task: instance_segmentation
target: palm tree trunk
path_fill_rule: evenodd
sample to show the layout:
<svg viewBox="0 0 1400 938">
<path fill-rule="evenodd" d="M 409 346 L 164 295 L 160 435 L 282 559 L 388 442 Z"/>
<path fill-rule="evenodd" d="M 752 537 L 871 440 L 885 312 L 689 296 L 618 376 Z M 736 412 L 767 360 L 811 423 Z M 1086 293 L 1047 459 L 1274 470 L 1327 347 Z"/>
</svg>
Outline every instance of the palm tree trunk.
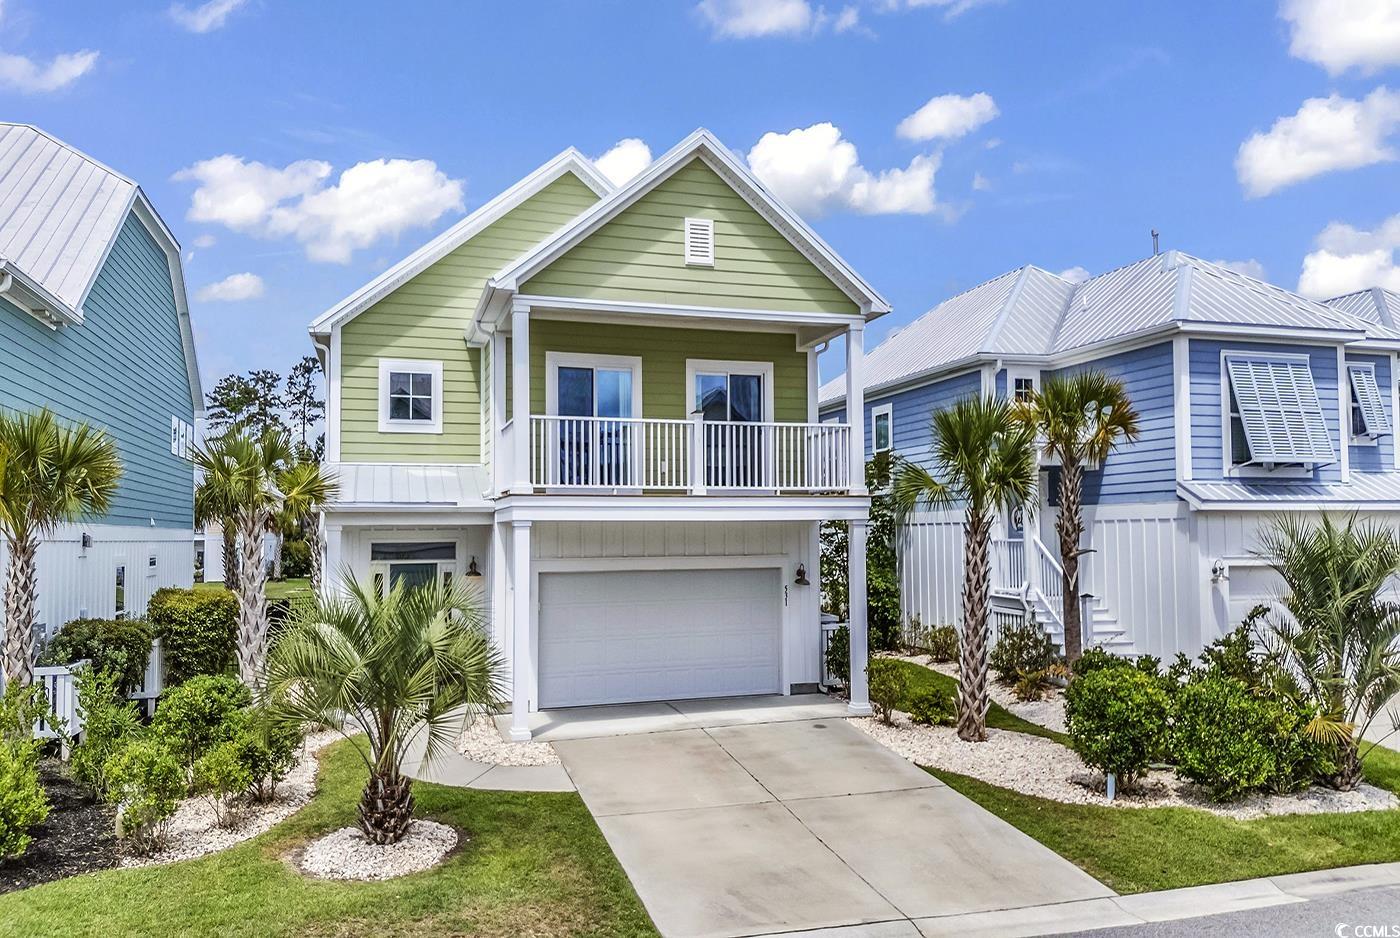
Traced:
<svg viewBox="0 0 1400 938">
<path fill-rule="evenodd" d="M 324 560 L 322 552 L 323 548 L 319 519 L 313 519 L 311 523 L 306 526 L 306 540 L 308 545 L 310 557 L 310 584 L 313 595 L 320 596 L 323 576 Z"/>
<path fill-rule="evenodd" d="M 32 537 L 18 541 L 8 541 L 9 556 L 4 595 L 4 671 L 6 682 L 27 686 L 33 682 L 34 646 L 33 621 L 35 616 L 37 587 L 36 564 L 37 543 Z"/>
<path fill-rule="evenodd" d="M 275 533 L 275 549 L 273 561 L 273 579 L 279 581 L 283 580 L 282 557 L 282 551 L 284 540 L 281 530 Z"/>
<path fill-rule="evenodd" d="M 225 518 L 220 521 L 223 545 L 222 549 L 224 569 L 224 584 L 226 588 L 237 589 L 240 567 L 237 546 L 237 526 L 234 518 Z"/>
<path fill-rule="evenodd" d="M 266 570 L 263 560 L 263 533 L 266 527 L 264 513 L 253 509 L 246 509 L 239 514 L 241 569 L 237 584 L 238 612 L 238 633 L 237 650 L 240 678 L 246 686 L 256 689 L 261 685 L 266 656 L 267 620 L 265 586 Z"/>
<path fill-rule="evenodd" d="M 988 673 L 988 626 L 990 575 L 989 561 L 991 528 L 989 518 L 969 510 L 964 526 L 965 542 L 965 570 L 963 592 L 963 608 L 964 616 L 959 668 L 960 692 L 958 706 L 957 733 L 964 741 L 986 741 L 986 718 L 989 708 Z"/>
<path fill-rule="evenodd" d="M 1340 791 L 1350 791 L 1355 789 L 1362 780 L 1362 769 L 1357 742 L 1354 738 L 1349 738 L 1338 746 L 1336 772 L 1325 779 L 1327 786 Z"/>
<path fill-rule="evenodd" d="M 370 842 L 379 845 L 393 844 L 399 841 L 407 831 L 412 821 L 414 802 L 411 778 L 392 772 L 374 769 L 364 789 L 358 809 L 359 827 Z"/>
<path fill-rule="evenodd" d="M 1072 665 L 1081 655 L 1083 646 L 1079 581 L 1080 544 L 1083 532 L 1082 501 L 1083 467 L 1076 461 L 1061 466 L 1059 491 L 1060 509 L 1056 523 L 1061 557 L 1063 602 L 1062 610 L 1066 664 Z"/>
</svg>

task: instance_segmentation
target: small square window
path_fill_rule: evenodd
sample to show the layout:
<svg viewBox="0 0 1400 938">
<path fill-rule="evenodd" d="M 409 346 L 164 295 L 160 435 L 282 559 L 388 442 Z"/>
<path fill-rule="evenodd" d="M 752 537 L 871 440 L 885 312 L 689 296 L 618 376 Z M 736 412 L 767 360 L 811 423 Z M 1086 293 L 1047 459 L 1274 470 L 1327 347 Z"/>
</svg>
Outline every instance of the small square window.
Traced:
<svg viewBox="0 0 1400 938">
<path fill-rule="evenodd" d="M 1033 397 L 1035 392 L 1035 382 L 1033 378 L 1027 377 L 1017 377 L 1013 379 L 1013 400 L 1020 402 L 1030 401 Z"/>
<path fill-rule="evenodd" d="M 442 363 L 437 361 L 406 361 L 380 360 L 380 410 L 379 431 L 384 432 L 440 433 L 442 416 Z"/>
</svg>

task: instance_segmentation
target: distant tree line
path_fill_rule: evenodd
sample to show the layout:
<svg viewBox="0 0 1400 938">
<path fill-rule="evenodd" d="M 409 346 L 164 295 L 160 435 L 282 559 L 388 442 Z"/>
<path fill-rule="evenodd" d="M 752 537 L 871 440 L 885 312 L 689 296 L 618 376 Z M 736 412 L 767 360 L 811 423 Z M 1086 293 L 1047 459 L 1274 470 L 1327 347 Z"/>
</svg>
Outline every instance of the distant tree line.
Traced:
<svg viewBox="0 0 1400 938">
<path fill-rule="evenodd" d="M 319 360 L 312 354 L 299 360 L 285 377 L 272 369 L 252 369 L 244 375 L 232 374 L 221 377 L 207 396 L 207 418 L 211 437 L 231 432 L 260 436 L 269 431 L 284 431 L 298 440 L 297 448 L 318 462 L 324 457 L 324 432 L 309 440 L 310 432 L 325 413 L 325 403 L 321 389 L 322 370 Z"/>
</svg>

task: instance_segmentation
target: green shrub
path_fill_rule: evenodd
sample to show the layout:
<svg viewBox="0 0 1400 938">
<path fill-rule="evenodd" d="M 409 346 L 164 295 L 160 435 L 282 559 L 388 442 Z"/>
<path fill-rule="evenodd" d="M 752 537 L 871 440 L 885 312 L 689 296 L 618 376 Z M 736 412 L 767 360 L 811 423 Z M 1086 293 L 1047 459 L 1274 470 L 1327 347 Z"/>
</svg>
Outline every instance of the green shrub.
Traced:
<svg viewBox="0 0 1400 938">
<path fill-rule="evenodd" d="M 894 660 L 887 658 L 874 658 L 868 663 L 867 672 L 869 684 L 868 690 L 870 701 L 880 719 L 888 725 L 892 722 L 893 712 L 904 698 L 908 688 L 908 678 L 903 668 Z"/>
<path fill-rule="evenodd" d="M 251 703 L 251 693 L 236 677 L 220 675 L 199 675 L 166 692 L 162 697 L 151 725 L 151 733 L 177 757 L 187 770 L 211 747 L 234 738 L 247 726 L 247 716 L 242 710 Z"/>
<path fill-rule="evenodd" d="M 914 692 L 909 701 L 909 714 L 913 723 L 926 726 L 941 725 L 951 725 L 956 722 L 956 701 L 951 693 L 939 691 L 929 686 Z"/>
<path fill-rule="evenodd" d="M 302 740 L 300 728 L 291 722 L 273 718 L 264 711 L 252 711 L 248 727 L 235 741 L 240 761 L 248 771 L 250 778 L 248 792 L 256 801 L 267 802 L 275 795 L 276 786 L 284 779 L 295 763 Z"/>
<path fill-rule="evenodd" d="M 179 684 L 199 674 L 224 674 L 233 670 L 235 659 L 237 610 L 237 599 L 231 591 L 220 589 L 187 590 L 164 588 L 156 591 L 148 604 L 147 618 L 161 640 L 167 675 L 167 684 Z"/>
<path fill-rule="evenodd" d="M 146 669 L 152 645 L 153 633 L 148 623 L 140 619 L 112 620 L 81 618 L 70 621 L 59 630 L 43 653 L 39 663 L 51 665 L 67 665 L 84 660 L 90 661 L 94 670 L 114 674 L 118 692 L 125 695 L 139 687 Z"/>
<path fill-rule="evenodd" d="M 48 816 L 49 806 L 38 776 L 39 743 L 33 740 L 0 740 L 0 861 L 20 856 L 26 851 L 32 839 L 29 832 Z"/>
<path fill-rule="evenodd" d="M 186 773 L 178 758 L 156 739 L 147 738 L 130 741 L 109 760 L 104 769 L 108 783 L 108 801 L 118 806 L 116 834 L 132 851 L 139 853 L 153 852 L 164 842 L 167 825 L 186 789 Z"/>
<path fill-rule="evenodd" d="M 76 677 L 77 694 L 83 717 L 83 733 L 81 741 L 71 750 L 70 770 L 75 780 L 96 799 L 105 799 L 109 790 L 104 767 L 113 754 L 142 731 L 141 721 L 135 705 L 118 694 L 112 675 L 87 667 L 78 670 Z"/>
<path fill-rule="evenodd" d="M 1063 664 L 1055 663 L 1043 669 L 1031 672 L 1023 672 L 1015 683 L 1013 691 L 1019 701 L 1041 701 L 1047 692 L 1058 682 L 1062 685 L 1069 675 L 1069 671 Z"/>
<path fill-rule="evenodd" d="M 284 578 L 302 578 L 309 577 L 311 572 L 311 552 L 308 543 L 303 539 L 288 539 L 283 542 L 281 554 L 282 558 L 282 574 Z"/>
<path fill-rule="evenodd" d="M 850 673 L 849 626 L 843 625 L 830 634 L 825 655 L 827 673 L 840 681 L 844 685 L 849 685 Z"/>
<path fill-rule="evenodd" d="M 1016 682 L 1022 674 L 1042 671 L 1057 662 L 1058 656 L 1054 643 L 1041 627 L 1033 622 L 1009 626 L 1002 629 L 1000 636 L 990 655 L 989 666 L 1001 683 L 1010 684 Z"/>
<path fill-rule="evenodd" d="M 253 783 L 252 773 L 242 758 L 242 742 L 247 736 L 241 736 L 236 740 L 232 740 L 213 746 L 197 759 L 193 765 L 192 778 L 194 790 L 208 795 L 215 815 L 216 825 L 223 827 L 231 827 L 238 817 L 237 798 L 249 790 Z"/>
<path fill-rule="evenodd" d="M 1128 667 L 1132 665 L 1132 661 L 1127 658 L 1115 655 L 1099 647 L 1095 646 L 1083 650 L 1081 657 L 1072 664 L 1072 672 L 1075 677 L 1084 676 L 1102 670 L 1119 667 Z"/>
<path fill-rule="evenodd" d="M 1071 681 L 1066 693 L 1066 721 L 1072 748 L 1086 764 L 1105 773 L 1115 773 L 1122 788 L 1130 788 L 1163 745 L 1167 726 L 1168 698 L 1156 679 L 1136 668 L 1110 666 L 1080 676 Z"/>
<path fill-rule="evenodd" d="M 1245 684 L 1233 678 L 1212 677 L 1187 683 L 1175 696 L 1169 746 L 1179 775 L 1207 788 L 1216 800 L 1228 800 L 1264 786 L 1276 774 L 1277 766 L 1270 745 L 1271 728 L 1278 718 L 1278 705 L 1254 696 Z"/>
<path fill-rule="evenodd" d="M 936 662 L 952 662 L 958 660 L 960 648 L 958 631 L 955 626 L 949 625 L 933 627 L 928 633 L 927 652 L 932 660 Z"/>
<path fill-rule="evenodd" d="M 22 685 L 17 682 L 11 682 L 0 697 L 0 742 L 27 742 L 33 738 L 34 729 L 39 720 L 48 717 L 52 722 L 52 715 L 40 684 Z"/>
</svg>

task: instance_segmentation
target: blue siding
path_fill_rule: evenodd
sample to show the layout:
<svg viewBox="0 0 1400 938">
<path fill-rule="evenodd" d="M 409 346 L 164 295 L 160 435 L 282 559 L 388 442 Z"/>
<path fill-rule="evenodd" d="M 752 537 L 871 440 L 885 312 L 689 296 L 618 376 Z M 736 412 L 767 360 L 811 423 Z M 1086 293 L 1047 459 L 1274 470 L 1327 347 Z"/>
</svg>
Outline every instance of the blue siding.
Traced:
<svg viewBox="0 0 1400 938">
<path fill-rule="evenodd" d="M 1121 444 L 1109 457 L 1101 469 L 1084 473 L 1084 497 L 1087 504 L 1157 502 L 1174 498 L 1176 491 L 1175 434 L 1172 343 L 1163 343 L 1107 357 L 1057 371 L 1058 376 L 1092 369 L 1101 371 L 1124 382 L 1128 394 L 1139 415 L 1139 437 L 1136 441 Z"/>
<path fill-rule="evenodd" d="M 85 420 L 113 435 L 125 468 L 122 483 L 110 513 L 100 521 L 112 524 L 173 527 L 193 527 L 193 473 L 191 463 L 170 454 L 170 425 L 172 415 L 192 424 L 193 406 L 174 295 L 166 255 L 134 215 L 129 216 L 84 305 L 84 324 L 52 330 L 16 307 L 0 299 L 0 405 L 14 409 L 36 409 L 45 405 L 69 420 Z"/>
<path fill-rule="evenodd" d="M 1380 437 L 1374 445 L 1352 445 L 1349 452 L 1349 464 L 1351 471 L 1378 472 L 1394 470 L 1394 434 Z M 1348 363 L 1374 364 L 1377 383 L 1381 391 L 1382 403 L 1391 427 L 1395 429 L 1395 416 L 1393 412 L 1391 390 L 1395 379 L 1391 372 L 1391 361 L 1389 355 L 1366 355 L 1349 353 L 1346 357 Z M 1348 376 L 1342 389 L 1350 398 L 1351 390 Z"/>
<path fill-rule="evenodd" d="M 995 379 L 995 396 L 999 398 L 1004 398 L 1008 396 L 1008 375 L 1006 369 L 1001 369 L 996 372 Z"/>
<path fill-rule="evenodd" d="M 908 459 L 931 466 L 932 429 L 931 422 L 933 412 L 948 406 L 961 397 L 981 393 L 981 371 L 973 371 L 926 385 L 866 400 L 866 430 L 865 451 L 868 459 L 873 451 L 871 408 L 886 403 L 892 403 L 893 448 L 898 453 Z"/>
<path fill-rule="evenodd" d="M 1333 346 L 1311 346 L 1238 340 L 1206 340 L 1192 338 L 1189 344 L 1189 370 L 1191 394 L 1192 475 L 1199 480 L 1223 478 L 1222 429 L 1225 404 L 1222 400 L 1221 355 L 1224 350 L 1258 351 L 1285 354 L 1307 354 L 1325 419 L 1335 447 L 1340 455 L 1337 348 Z M 1340 482 L 1340 464 L 1334 463 L 1314 471 L 1313 478 L 1318 481 Z"/>
</svg>

